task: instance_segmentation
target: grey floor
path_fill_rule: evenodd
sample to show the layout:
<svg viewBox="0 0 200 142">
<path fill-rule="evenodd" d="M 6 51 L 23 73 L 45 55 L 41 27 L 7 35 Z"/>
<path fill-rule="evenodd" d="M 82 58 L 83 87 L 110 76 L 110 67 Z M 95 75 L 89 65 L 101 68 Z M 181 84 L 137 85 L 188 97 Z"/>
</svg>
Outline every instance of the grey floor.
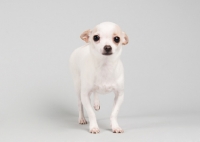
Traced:
<svg viewBox="0 0 200 142">
<path fill-rule="evenodd" d="M 98 134 L 90 134 L 88 131 L 88 125 L 79 125 L 77 122 L 77 114 L 69 111 L 66 107 L 58 105 L 52 105 L 51 107 L 43 108 L 30 112 L 18 114 L 13 113 L 12 115 L 4 115 L 4 117 L 0 119 L 1 123 L 0 130 L 0 141 L 3 142 L 69 142 L 134 142 L 132 141 L 141 142 L 200 142 L 200 115 L 179 115 L 163 116 L 159 115 L 155 116 L 119 116 L 119 122 L 126 132 L 122 134 L 116 134 L 112 133 L 110 128 L 109 121 L 109 117 L 104 117 L 99 115 L 97 111 L 98 122 L 101 132 Z"/>
</svg>

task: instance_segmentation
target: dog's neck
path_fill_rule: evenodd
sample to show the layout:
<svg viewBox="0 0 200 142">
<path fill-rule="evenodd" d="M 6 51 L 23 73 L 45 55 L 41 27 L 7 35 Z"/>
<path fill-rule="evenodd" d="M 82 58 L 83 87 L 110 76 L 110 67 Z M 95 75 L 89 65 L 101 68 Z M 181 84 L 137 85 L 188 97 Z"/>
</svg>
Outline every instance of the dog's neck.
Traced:
<svg viewBox="0 0 200 142">
<path fill-rule="evenodd" d="M 118 62 L 119 62 L 119 58 L 113 59 L 109 59 L 109 57 L 101 60 L 96 60 L 96 62 L 97 66 L 102 67 L 106 67 L 107 66 L 115 68 Z"/>
<path fill-rule="evenodd" d="M 92 54 L 92 58 L 96 67 L 101 68 L 108 66 L 112 68 L 115 68 L 117 65 L 118 62 L 119 64 L 120 56 L 116 55 L 105 56 L 105 55 L 96 56 Z"/>
</svg>

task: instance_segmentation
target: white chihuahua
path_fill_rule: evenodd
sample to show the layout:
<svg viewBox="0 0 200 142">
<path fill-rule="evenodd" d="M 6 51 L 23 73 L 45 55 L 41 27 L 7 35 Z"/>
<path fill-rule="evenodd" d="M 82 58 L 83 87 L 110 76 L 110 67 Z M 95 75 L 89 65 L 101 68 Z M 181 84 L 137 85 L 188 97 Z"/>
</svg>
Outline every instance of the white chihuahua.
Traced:
<svg viewBox="0 0 200 142">
<path fill-rule="evenodd" d="M 95 27 L 93 30 L 88 30 L 82 33 L 80 37 L 83 40 L 88 44 L 84 46 L 80 47 L 73 52 L 70 58 L 70 67 L 73 77 L 75 88 L 78 95 L 79 119 L 79 124 L 87 124 L 83 111 L 83 106 L 85 108 L 90 122 L 89 129 L 90 132 L 95 134 L 100 132 L 96 119 L 96 117 L 91 105 L 90 96 L 93 92 L 94 96 L 94 109 L 99 111 L 100 105 L 98 97 L 98 94 L 103 94 L 111 92 L 115 93 L 114 105 L 110 119 L 111 123 L 112 131 L 115 133 L 123 133 L 123 129 L 119 126 L 117 120 L 117 116 L 119 109 L 124 97 L 124 72 L 123 65 L 120 59 L 120 57 L 122 50 L 122 45 L 126 45 L 128 42 L 128 36 L 121 30 L 119 26 L 114 23 L 108 22 L 103 22 Z"/>
</svg>

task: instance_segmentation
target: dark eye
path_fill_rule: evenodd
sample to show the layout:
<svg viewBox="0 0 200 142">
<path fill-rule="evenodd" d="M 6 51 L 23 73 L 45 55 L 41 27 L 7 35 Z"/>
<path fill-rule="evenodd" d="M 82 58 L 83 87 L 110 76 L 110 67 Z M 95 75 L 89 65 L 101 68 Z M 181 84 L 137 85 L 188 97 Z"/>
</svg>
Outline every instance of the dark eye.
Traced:
<svg viewBox="0 0 200 142">
<path fill-rule="evenodd" d="M 120 41 L 120 39 L 117 35 L 115 38 L 114 36 L 114 41 L 117 43 L 121 42 Z"/>
<path fill-rule="evenodd" d="M 93 39 L 95 42 L 99 40 L 101 38 L 97 35 L 95 35 L 94 34 Z"/>
</svg>

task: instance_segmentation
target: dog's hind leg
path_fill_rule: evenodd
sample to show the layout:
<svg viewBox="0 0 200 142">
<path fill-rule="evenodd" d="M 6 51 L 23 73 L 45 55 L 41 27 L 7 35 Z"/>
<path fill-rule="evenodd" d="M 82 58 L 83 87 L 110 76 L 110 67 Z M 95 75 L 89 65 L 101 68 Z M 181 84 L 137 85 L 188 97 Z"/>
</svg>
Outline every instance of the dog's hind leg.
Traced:
<svg viewBox="0 0 200 142">
<path fill-rule="evenodd" d="M 96 93 L 94 93 L 94 108 L 96 111 L 100 110 L 100 102 L 98 96 L 98 94 Z"/>
<path fill-rule="evenodd" d="M 79 116 L 78 120 L 79 124 L 87 124 L 87 122 L 84 116 L 83 105 L 82 106 L 81 95 L 81 88 L 80 79 L 78 78 L 74 78 L 75 89 L 78 96 L 78 106 Z"/>
</svg>

